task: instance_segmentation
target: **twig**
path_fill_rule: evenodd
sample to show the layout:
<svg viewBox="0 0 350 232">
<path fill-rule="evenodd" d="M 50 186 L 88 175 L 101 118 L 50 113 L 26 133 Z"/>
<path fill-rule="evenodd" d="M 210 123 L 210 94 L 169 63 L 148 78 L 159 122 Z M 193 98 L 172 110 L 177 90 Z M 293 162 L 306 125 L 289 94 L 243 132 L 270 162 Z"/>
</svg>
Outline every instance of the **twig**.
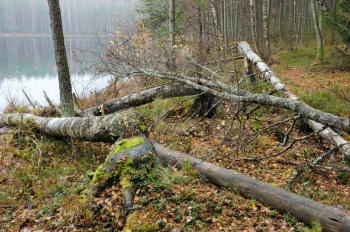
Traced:
<svg viewBox="0 0 350 232">
<path fill-rule="evenodd" d="M 329 156 L 337 149 L 339 148 L 335 147 L 320 155 L 322 156 L 317 157 L 312 163 L 311 162 L 310 164 L 306 157 L 307 166 L 315 168 L 314 167 L 322 162 Z M 290 190 L 301 175 L 304 173 L 305 169 L 305 165 L 300 165 L 296 168 L 298 169 L 296 173 L 292 176 L 285 188 L 286 190 Z"/>
<path fill-rule="evenodd" d="M 57 113 L 62 114 L 61 110 L 54 104 L 53 103 L 47 94 L 46 91 L 43 91 L 44 95 L 45 98 L 50 107 L 56 110 L 56 112 L 59 112 Z"/>
<path fill-rule="evenodd" d="M 294 120 L 294 121 L 300 118 L 300 116 L 298 115 L 296 116 L 294 116 L 286 119 L 282 121 L 277 122 L 269 126 L 262 129 L 252 135 L 251 137 L 254 137 L 252 138 L 246 142 L 245 147 L 246 147 L 257 138 L 258 134 L 259 135 L 265 131 L 266 131 L 272 128 L 286 123 L 292 120 Z M 249 137 L 247 137 L 242 140 L 245 141 L 249 138 Z"/>
<path fill-rule="evenodd" d="M 29 96 L 22 87 L 22 91 L 24 95 L 30 104 L 35 110 L 36 106 L 31 100 Z"/>
<path fill-rule="evenodd" d="M 286 134 L 285 135 L 284 139 L 283 140 L 282 145 L 285 146 L 288 142 L 290 134 L 292 131 L 296 123 L 297 119 L 294 119 Z"/>
<path fill-rule="evenodd" d="M 0 209 L 13 209 L 18 207 L 14 205 L 0 205 Z"/>
<path fill-rule="evenodd" d="M 240 160 L 242 160 L 256 162 L 261 162 L 263 160 L 277 157 L 281 155 L 290 149 L 294 146 L 294 144 L 298 142 L 306 139 L 310 137 L 315 135 L 316 134 L 320 133 L 320 131 L 318 132 L 314 132 L 308 135 L 302 137 L 296 138 L 286 147 L 280 151 L 274 154 L 268 156 L 262 157 L 243 158 L 241 158 L 237 159 Z"/>
</svg>

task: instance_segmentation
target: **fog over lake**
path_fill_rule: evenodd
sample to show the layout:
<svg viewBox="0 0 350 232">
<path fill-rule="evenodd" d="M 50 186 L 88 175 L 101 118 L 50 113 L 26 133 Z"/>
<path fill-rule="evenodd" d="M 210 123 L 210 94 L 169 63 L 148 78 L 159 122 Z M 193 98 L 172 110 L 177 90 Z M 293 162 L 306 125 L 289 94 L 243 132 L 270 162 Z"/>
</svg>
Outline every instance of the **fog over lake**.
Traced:
<svg viewBox="0 0 350 232">
<path fill-rule="evenodd" d="M 0 8 L 9 15 L 18 15 L 18 17 L 7 17 L 5 13 L 0 14 L 0 112 L 4 109 L 9 99 L 14 98 L 20 103 L 28 104 L 22 92 L 23 88 L 32 99 L 40 104 L 46 104 L 43 93 L 44 89 L 55 103 L 59 103 L 59 94 L 57 72 L 55 63 L 53 46 L 49 22 L 47 0 L 14 0 L 10 1 L 0 0 Z M 94 0 L 61 0 L 63 22 L 66 38 L 66 47 L 71 73 L 73 89 L 78 95 L 87 95 L 106 86 L 110 77 L 95 77 L 94 73 L 86 70 L 89 65 L 98 61 L 95 53 L 104 53 L 102 44 L 106 44 L 118 27 L 118 23 L 135 18 L 136 13 L 137 1 L 113 0 L 98 1 Z M 17 13 L 12 12 L 12 9 L 18 9 Z M 101 13 L 98 9 L 104 9 Z"/>
</svg>

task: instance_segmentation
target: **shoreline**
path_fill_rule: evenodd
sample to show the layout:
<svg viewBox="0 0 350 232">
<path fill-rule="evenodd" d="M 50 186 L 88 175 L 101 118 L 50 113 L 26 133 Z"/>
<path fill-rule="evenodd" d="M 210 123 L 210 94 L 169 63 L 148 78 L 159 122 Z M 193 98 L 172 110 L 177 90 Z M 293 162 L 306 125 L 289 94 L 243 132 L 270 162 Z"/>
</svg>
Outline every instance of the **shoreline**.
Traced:
<svg viewBox="0 0 350 232">
<path fill-rule="evenodd" d="M 0 38 L 8 38 L 12 37 L 16 38 L 27 37 L 32 37 L 30 38 L 37 37 L 37 38 L 44 37 L 52 37 L 52 34 L 50 33 L 0 33 Z M 65 38 L 90 38 L 103 37 L 107 37 L 113 34 L 113 33 L 108 34 L 106 33 L 101 34 L 95 33 L 97 34 L 65 34 Z"/>
</svg>

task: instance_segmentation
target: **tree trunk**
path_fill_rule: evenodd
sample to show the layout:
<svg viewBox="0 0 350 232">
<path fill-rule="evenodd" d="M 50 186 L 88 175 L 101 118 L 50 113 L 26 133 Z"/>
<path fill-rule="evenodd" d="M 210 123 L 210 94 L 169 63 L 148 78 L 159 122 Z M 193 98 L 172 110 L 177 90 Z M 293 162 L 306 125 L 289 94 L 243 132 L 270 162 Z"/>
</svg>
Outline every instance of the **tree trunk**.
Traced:
<svg viewBox="0 0 350 232">
<path fill-rule="evenodd" d="M 294 10 L 292 11 L 294 12 L 293 17 L 293 21 L 294 31 L 296 39 L 296 48 L 297 50 L 300 45 L 300 34 L 298 28 L 298 15 L 297 0 L 294 0 L 293 3 Z"/>
<path fill-rule="evenodd" d="M 317 0 L 310 0 L 311 5 L 312 15 L 315 31 L 316 35 L 317 49 L 317 59 L 322 62 L 324 58 L 324 43 L 321 29 L 320 24 L 319 17 L 316 6 L 315 1 Z"/>
<path fill-rule="evenodd" d="M 122 173 L 124 167 L 120 167 L 117 163 L 123 162 L 127 162 L 127 158 L 132 160 L 130 168 L 140 168 L 141 164 L 146 164 L 148 163 L 151 167 L 151 159 L 155 159 L 155 152 L 152 144 L 149 139 L 141 135 L 136 137 L 128 138 L 121 140 L 117 141 L 112 147 L 109 154 L 104 162 L 98 167 L 88 188 L 83 192 L 86 194 L 90 194 L 96 196 L 107 187 L 116 179 L 120 179 L 127 178 L 130 183 L 130 178 L 126 176 L 121 176 L 124 174 L 130 175 L 132 173 Z M 128 191 L 128 188 L 124 188 L 123 191 Z M 129 190 L 133 192 L 132 186 Z"/>
<path fill-rule="evenodd" d="M 226 9 L 227 5 L 226 0 L 223 0 L 223 25 L 224 41 L 225 45 L 228 46 L 228 30 L 227 11 Z"/>
<path fill-rule="evenodd" d="M 327 206 L 312 200 L 273 186 L 263 182 L 258 181 L 252 178 L 238 173 L 232 170 L 222 168 L 212 164 L 185 154 L 168 149 L 158 144 L 154 144 L 157 153 L 160 158 L 165 164 L 181 166 L 185 160 L 195 167 L 201 174 L 207 178 L 213 183 L 220 186 L 230 187 L 245 197 L 255 199 L 281 212 L 287 212 L 309 225 L 319 221 L 324 231 L 337 232 L 341 231 L 346 232 L 350 232 L 350 218 L 345 211 L 333 207 Z"/>
<path fill-rule="evenodd" d="M 242 41 L 239 45 L 239 50 L 242 54 L 246 56 L 247 59 L 256 64 L 260 72 L 265 73 L 265 75 L 263 75 L 277 91 L 282 92 L 287 98 L 295 100 L 299 98 L 286 89 L 284 84 L 280 80 L 277 76 L 272 73 L 268 66 L 264 64 L 260 58 L 251 49 L 248 43 Z M 320 136 L 335 146 L 338 147 L 346 159 L 350 160 L 350 143 L 330 128 L 323 129 L 326 127 L 319 123 L 312 120 L 306 120 L 307 124 L 315 131 L 321 131 Z"/>
<path fill-rule="evenodd" d="M 198 94 L 201 92 L 182 84 L 174 83 L 176 84 L 171 84 L 160 86 L 155 87 L 138 92 L 125 96 L 118 98 L 112 99 L 104 103 L 97 107 L 93 107 L 88 109 L 84 111 L 81 115 L 93 115 L 98 116 L 106 114 L 110 114 L 120 110 L 131 108 L 150 103 L 157 99 L 161 99 L 186 96 Z"/>
<path fill-rule="evenodd" d="M 300 116 L 316 121 L 325 125 L 326 126 L 350 132 L 350 119 L 345 117 L 340 117 L 314 108 L 296 99 L 289 99 L 281 97 L 273 96 L 266 94 L 254 94 L 243 90 L 239 90 L 235 87 L 221 82 L 206 80 L 206 79 L 180 75 L 174 75 L 173 73 L 161 72 L 145 69 L 141 69 L 133 73 L 140 75 L 168 80 L 172 80 L 184 83 L 198 90 L 211 94 L 215 96 L 229 101 L 238 102 L 252 103 L 281 108 L 290 110 L 296 113 L 300 114 Z M 257 67 L 267 67 L 269 71 L 263 72 L 265 78 L 270 77 L 274 77 L 273 73 L 263 61 L 259 58 L 260 61 L 257 65 Z M 316 133 L 322 132 L 320 130 Z"/>
<path fill-rule="evenodd" d="M 235 18 L 235 41 L 238 41 L 239 37 L 239 6 L 240 0 L 236 0 Z"/>
<path fill-rule="evenodd" d="M 260 54 L 261 54 L 259 44 L 259 38 L 257 33 L 257 29 L 256 12 L 256 0 L 251 0 L 249 1 L 250 5 L 250 16 L 251 30 L 252 38 L 254 45 L 256 51 Z"/>
<path fill-rule="evenodd" d="M 87 117 L 79 118 L 81 117 L 61 118 L 48 118 L 36 116 L 32 114 L 21 114 L 17 113 L 5 114 L 0 114 L 0 125 L 11 126 L 17 126 L 25 123 L 33 126 L 45 133 L 52 136 L 63 137 L 67 137 L 80 140 L 93 141 L 113 142 L 121 138 L 126 138 L 135 135 L 146 133 L 147 127 L 144 122 L 142 116 L 138 113 L 129 110 L 106 116 L 96 117 Z"/>
<path fill-rule="evenodd" d="M 170 52 L 169 57 L 169 64 L 168 64 L 170 68 L 174 68 L 176 67 L 176 63 L 175 44 L 176 40 L 175 36 L 176 36 L 175 30 L 176 26 L 176 21 L 175 4 L 175 0 L 169 0 L 169 48 Z"/>
<path fill-rule="evenodd" d="M 68 63 L 66 54 L 64 38 L 59 0 L 47 0 L 48 2 L 50 14 L 53 41 L 55 52 L 55 56 L 58 74 L 60 95 L 60 99 L 62 107 L 62 112 L 64 116 L 71 116 L 75 115 L 73 97 L 72 92 L 72 88 Z"/>
<path fill-rule="evenodd" d="M 208 93 L 203 93 L 197 98 L 196 99 L 191 108 L 191 113 L 192 111 L 193 116 L 198 116 L 202 117 L 211 118 L 216 114 L 217 108 L 219 102 L 218 98 Z"/>
<path fill-rule="evenodd" d="M 280 9 L 279 14 L 279 24 L 278 22 L 279 30 L 279 39 L 282 40 L 283 38 L 283 17 L 284 1 L 286 0 L 280 0 L 279 5 L 280 8 L 279 11 Z"/>
<path fill-rule="evenodd" d="M 265 52 L 264 56 L 265 60 L 266 60 L 270 59 L 271 55 L 270 36 L 270 29 L 269 25 L 270 15 L 270 7 L 271 7 L 269 3 L 270 0 L 263 0 L 263 22 L 264 34 L 265 48 Z"/>
<path fill-rule="evenodd" d="M 81 202 L 87 204 L 92 200 L 94 196 L 98 196 L 104 189 L 114 184 L 119 182 L 124 200 L 124 209 L 121 215 L 123 219 L 123 231 L 132 231 L 128 229 L 129 224 L 128 221 L 129 215 L 131 218 L 135 210 L 133 207 L 134 195 L 137 190 L 137 186 L 134 180 L 138 178 L 148 178 L 148 173 L 152 170 L 162 169 L 160 160 L 157 156 L 152 143 L 147 137 L 140 135 L 140 136 L 124 139 L 117 142 L 111 147 L 110 152 L 105 161 L 97 168 L 89 185 L 82 193 L 82 198 Z"/>
</svg>

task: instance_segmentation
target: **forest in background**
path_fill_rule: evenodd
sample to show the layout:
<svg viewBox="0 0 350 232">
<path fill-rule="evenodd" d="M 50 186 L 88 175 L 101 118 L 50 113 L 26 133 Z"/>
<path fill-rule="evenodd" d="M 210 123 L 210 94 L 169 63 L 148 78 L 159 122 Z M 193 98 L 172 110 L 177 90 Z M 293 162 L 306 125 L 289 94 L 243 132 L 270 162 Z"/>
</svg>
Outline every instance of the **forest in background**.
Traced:
<svg viewBox="0 0 350 232">
<path fill-rule="evenodd" d="M 247 1 L 233 0 L 193 0 L 189 1 L 175 1 L 176 27 L 176 33 L 188 36 L 194 38 L 198 41 L 202 35 L 206 41 L 211 41 L 216 44 L 219 40 L 224 46 L 234 41 L 250 41 L 254 47 L 261 55 L 270 53 L 271 45 L 274 49 L 281 48 L 293 50 L 305 46 L 314 46 L 319 35 L 322 43 L 328 45 L 334 45 L 340 42 L 345 42 L 347 47 L 350 36 L 349 27 L 349 22 L 347 14 L 350 8 L 349 1 L 327 0 L 310 1 L 308 0 L 269 0 L 257 1 L 251 0 Z M 141 11 L 145 16 L 144 22 L 147 28 L 155 32 L 159 35 L 166 35 L 168 30 L 168 1 L 158 0 L 146 0 Z"/>
</svg>

